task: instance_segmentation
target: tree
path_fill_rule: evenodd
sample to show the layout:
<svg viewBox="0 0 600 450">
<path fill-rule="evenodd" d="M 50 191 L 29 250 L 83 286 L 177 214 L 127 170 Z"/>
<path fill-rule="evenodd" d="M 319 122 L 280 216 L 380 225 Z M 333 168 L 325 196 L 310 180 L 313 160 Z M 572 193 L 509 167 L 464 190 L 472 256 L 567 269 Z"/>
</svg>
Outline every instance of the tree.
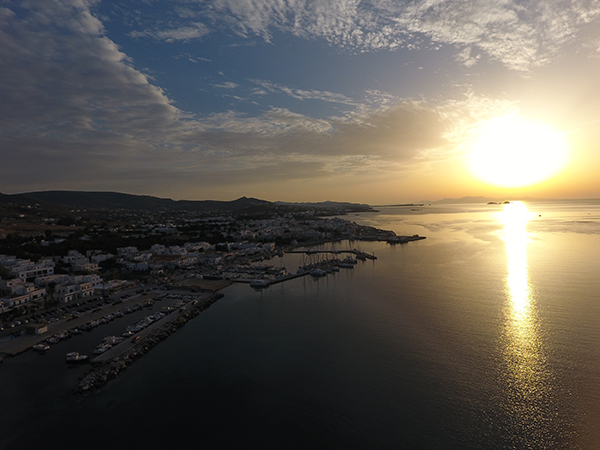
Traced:
<svg viewBox="0 0 600 450">
<path fill-rule="evenodd" d="M 58 301 L 54 299 L 55 290 L 57 285 L 56 282 L 51 282 L 47 284 L 49 285 L 48 286 L 46 298 L 47 298 L 46 304 L 46 308 L 49 306 L 53 306 L 58 303 Z M 48 296 L 50 297 L 48 300 Z"/>
<path fill-rule="evenodd" d="M 0 278 L 5 279 L 11 278 L 9 277 L 11 276 L 10 272 L 4 264 L 0 264 Z"/>
</svg>

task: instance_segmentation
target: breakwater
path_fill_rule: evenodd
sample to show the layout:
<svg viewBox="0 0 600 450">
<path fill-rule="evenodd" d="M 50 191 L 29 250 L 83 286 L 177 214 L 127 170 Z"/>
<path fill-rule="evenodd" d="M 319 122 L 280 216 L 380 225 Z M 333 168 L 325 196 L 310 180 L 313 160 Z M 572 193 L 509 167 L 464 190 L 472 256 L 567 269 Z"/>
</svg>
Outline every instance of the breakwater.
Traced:
<svg viewBox="0 0 600 450">
<path fill-rule="evenodd" d="M 115 378 L 138 359 L 144 355 L 155 346 L 170 336 L 225 295 L 221 293 L 214 293 L 207 298 L 199 301 L 195 304 L 187 305 L 176 316 L 141 339 L 118 355 L 108 360 L 102 360 L 98 359 L 94 362 L 92 369 L 85 374 L 80 380 L 79 384 L 74 390 L 75 393 L 84 393 L 93 391 L 99 389 L 111 380 Z"/>
<path fill-rule="evenodd" d="M 370 254 L 360 250 L 354 249 L 350 250 L 290 250 L 285 253 L 291 253 L 311 255 L 318 254 L 332 254 L 336 255 L 338 254 L 347 253 L 355 255 L 358 259 L 369 259 L 374 260 L 378 258 L 374 254 Z"/>
</svg>

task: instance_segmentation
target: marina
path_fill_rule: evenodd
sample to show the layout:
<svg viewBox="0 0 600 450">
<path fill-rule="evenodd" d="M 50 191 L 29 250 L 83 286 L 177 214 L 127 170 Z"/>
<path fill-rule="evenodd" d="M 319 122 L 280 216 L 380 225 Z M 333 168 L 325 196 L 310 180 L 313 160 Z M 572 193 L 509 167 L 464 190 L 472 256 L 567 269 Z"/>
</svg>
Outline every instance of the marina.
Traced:
<svg viewBox="0 0 600 450">
<path fill-rule="evenodd" d="M 173 287 L 189 294 L 178 294 L 165 291 L 155 291 L 150 293 L 130 294 L 114 299 L 87 312 L 75 312 L 67 319 L 51 321 L 43 326 L 34 327 L 40 334 L 21 335 L 13 339 L 3 339 L 0 343 L 0 354 L 13 357 L 28 350 L 32 349 L 41 355 L 51 351 L 54 346 L 114 321 L 141 309 L 152 308 L 155 302 L 168 298 L 172 299 L 177 298 L 185 299 L 170 305 L 161 306 L 157 311 L 124 328 L 122 332 L 112 335 L 105 335 L 103 340 L 85 353 L 74 350 L 68 352 L 65 359 L 68 364 L 92 363 L 94 374 L 100 371 L 103 375 L 99 377 L 104 382 L 90 381 L 90 376 L 77 390 L 82 392 L 97 388 L 123 370 L 130 363 L 148 350 L 147 342 L 155 343 L 165 338 L 164 328 L 180 322 L 182 317 L 189 317 L 191 312 L 197 312 L 203 310 L 206 303 L 210 304 L 219 290 L 223 289 L 233 282 L 249 284 L 254 290 L 261 290 L 287 281 L 291 281 L 309 275 L 314 279 L 324 278 L 343 269 L 354 269 L 358 261 L 377 260 L 374 252 L 369 253 L 358 249 L 337 250 L 334 245 L 327 249 L 316 247 L 288 250 L 279 254 L 281 258 L 285 253 L 304 256 L 296 272 L 291 273 L 283 269 L 277 273 L 272 271 L 267 264 L 264 269 L 277 274 L 254 279 L 238 278 L 224 279 L 220 276 L 208 276 L 199 278 L 186 278 L 173 282 Z M 200 289 L 204 294 L 195 294 Z M 141 346 L 145 346 L 144 351 L 140 351 Z M 205 292 L 213 292 L 211 296 Z"/>
</svg>

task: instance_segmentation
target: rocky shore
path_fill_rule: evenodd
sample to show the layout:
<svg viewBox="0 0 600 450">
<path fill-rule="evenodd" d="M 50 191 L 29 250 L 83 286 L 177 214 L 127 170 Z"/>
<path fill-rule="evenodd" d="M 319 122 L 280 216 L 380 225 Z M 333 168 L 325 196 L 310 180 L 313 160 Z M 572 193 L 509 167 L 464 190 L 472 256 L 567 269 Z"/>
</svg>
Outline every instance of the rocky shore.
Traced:
<svg viewBox="0 0 600 450">
<path fill-rule="evenodd" d="M 121 354 L 109 360 L 96 365 L 80 379 L 80 383 L 74 390 L 75 393 L 86 393 L 99 389 L 111 380 L 115 378 L 136 360 L 145 354 L 151 349 L 174 333 L 218 300 L 225 295 L 221 293 L 215 293 L 207 298 L 193 305 L 187 305 L 185 310 L 168 322 L 155 330 L 150 334 L 141 339 L 131 348 L 125 351 Z"/>
</svg>

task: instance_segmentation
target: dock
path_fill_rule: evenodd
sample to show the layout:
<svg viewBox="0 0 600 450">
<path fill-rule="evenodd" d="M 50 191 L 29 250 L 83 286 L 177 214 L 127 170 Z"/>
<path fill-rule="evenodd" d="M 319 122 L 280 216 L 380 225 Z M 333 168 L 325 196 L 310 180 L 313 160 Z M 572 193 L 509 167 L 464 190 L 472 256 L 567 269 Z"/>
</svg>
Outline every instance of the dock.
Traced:
<svg viewBox="0 0 600 450">
<path fill-rule="evenodd" d="M 296 250 L 286 251 L 286 253 L 291 253 L 311 255 L 318 254 L 341 254 L 345 253 L 354 255 L 359 259 L 365 259 L 376 260 L 377 258 L 374 254 L 370 254 L 360 250 L 354 249 L 349 250 Z"/>
<path fill-rule="evenodd" d="M 402 244 L 414 241 L 426 239 L 426 237 L 424 236 L 420 236 L 417 234 L 410 236 L 396 236 L 387 240 L 388 245 L 389 244 Z"/>
</svg>

